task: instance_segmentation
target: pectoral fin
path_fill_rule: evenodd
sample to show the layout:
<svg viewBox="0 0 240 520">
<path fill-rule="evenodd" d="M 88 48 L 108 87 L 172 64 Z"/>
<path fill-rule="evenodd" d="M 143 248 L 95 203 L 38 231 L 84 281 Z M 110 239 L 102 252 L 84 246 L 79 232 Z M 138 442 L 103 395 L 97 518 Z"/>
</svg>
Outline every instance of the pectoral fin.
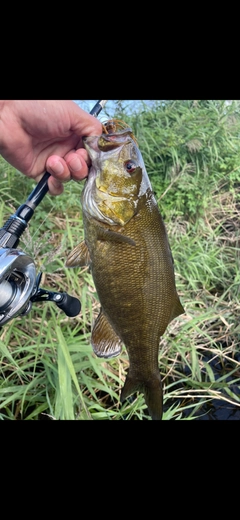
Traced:
<svg viewBox="0 0 240 520">
<path fill-rule="evenodd" d="M 86 266 L 90 264 L 90 256 L 88 248 L 84 240 L 81 243 L 77 245 L 69 255 L 65 263 L 66 267 L 77 267 L 82 266 L 80 267 Z"/>
<path fill-rule="evenodd" d="M 97 231 L 97 239 L 100 240 L 113 242 L 122 243 L 127 243 L 127 244 L 135 246 L 136 242 L 132 239 L 129 237 L 124 235 L 119 232 L 113 231 L 108 229 L 104 229 L 104 228 L 99 226 L 99 228 Z"/>
<path fill-rule="evenodd" d="M 91 339 L 91 343 L 94 351 L 97 356 L 107 358 L 114 357 L 120 354 L 122 341 L 119 337 L 115 332 L 105 315 L 101 308 L 101 310 L 95 322 L 92 332 Z"/>
</svg>

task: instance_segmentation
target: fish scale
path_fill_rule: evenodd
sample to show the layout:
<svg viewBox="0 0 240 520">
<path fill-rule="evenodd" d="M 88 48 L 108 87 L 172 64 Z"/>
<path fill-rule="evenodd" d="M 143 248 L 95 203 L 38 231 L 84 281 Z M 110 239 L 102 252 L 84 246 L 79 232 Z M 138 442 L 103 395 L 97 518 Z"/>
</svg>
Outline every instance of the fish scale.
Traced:
<svg viewBox="0 0 240 520">
<path fill-rule="evenodd" d="M 101 306 L 100 313 L 92 329 L 91 341 L 95 354 L 100 357 L 112 357 L 120 354 L 122 343 L 126 347 L 129 359 L 129 368 L 121 395 L 122 402 L 135 391 L 142 391 L 152 419 L 159 421 L 162 417 L 162 390 L 158 359 L 160 339 L 171 320 L 184 312 L 176 290 L 172 256 L 164 223 L 154 196 L 141 154 L 136 143 L 132 138 L 131 129 L 125 129 L 116 134 L 84 138 L 84 145 L 90 156 L 92 164 L 82 195 L 83 221 L 85 242 L 76 248 L 67 261 L 67 266 L 84 265 L 84 258 L 89 261 L 94 282 Z"/>
</svg>

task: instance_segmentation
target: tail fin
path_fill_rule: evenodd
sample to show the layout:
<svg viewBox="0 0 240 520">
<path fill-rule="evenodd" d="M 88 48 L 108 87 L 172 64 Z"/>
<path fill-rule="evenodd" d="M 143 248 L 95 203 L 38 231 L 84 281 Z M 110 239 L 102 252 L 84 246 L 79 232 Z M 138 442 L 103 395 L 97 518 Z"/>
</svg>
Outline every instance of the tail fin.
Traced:
<svg viewBox="0 0 240 520">
<path fill-rule="evenodd" d="M 147 382 L 141 381 L 133 377 L 127 375 L 125 383 L 121 393 L 120 401 L 123 402 L 128 396 L 137 391 L 140 391 L 144 393 L 144 397 L 150 414 L 153 420 L 161 420 L 163 411 L 163 398 L 161 380 L 159 373 L 159 377 L 155 377 Z"/>
</svg>

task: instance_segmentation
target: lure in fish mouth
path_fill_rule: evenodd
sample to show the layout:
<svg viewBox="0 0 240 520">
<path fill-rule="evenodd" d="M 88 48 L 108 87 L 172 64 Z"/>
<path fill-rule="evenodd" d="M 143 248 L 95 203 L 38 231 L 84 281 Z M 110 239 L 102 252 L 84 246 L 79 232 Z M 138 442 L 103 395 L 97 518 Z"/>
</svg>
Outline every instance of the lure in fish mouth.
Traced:
<svg viewBox="0 0 240 520">
<path fill-rule="evenodd" d="M 152 419 L 161 419 L 163 399 L 158 359 L 160 339 L 171 321 L 184 312 L 176 290 L 172 257 L 166 230 L 146 171 L 143 159 L 131 129 L 125 128 L 119 132 L 114 131 L 114 124 L 110 133 L 103 132 L 102 136 L 90 136 L 83 139 L 84 146 L 88 152 L 92 163 L 82 194 L 82 203 L 84 234 L 84 242 L 78 245 L 68 257 L 66 265 L 70 267 L 90 265 L 93 278 L 101 307 L 91 333 L 91 344 L 96 355 L 105 358 L 117 356 L 121 351 L 122 345 L 125 345 L 129 359 L 129 368 L 121 395 L 121 402 L 135 391 L 143 392 L 148 409 Z"/>
</svg>

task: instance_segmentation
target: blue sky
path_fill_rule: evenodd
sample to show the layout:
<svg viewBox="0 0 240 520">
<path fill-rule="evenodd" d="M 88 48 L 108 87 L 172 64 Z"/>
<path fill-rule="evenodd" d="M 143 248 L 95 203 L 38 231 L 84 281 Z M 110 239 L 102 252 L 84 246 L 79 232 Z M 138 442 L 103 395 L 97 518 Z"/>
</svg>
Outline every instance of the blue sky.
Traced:
<svg viewBox="0 0 240 520">
<path fill-rule="evenodd" d="M 98 100 L 86 100 L 82 101 L 74 100 L 80 107 L 89 112 L 94 106 Z M 108 100 L 106 104 L 107 107 L 110 112 L 112 108 L 113 113 L 111 113 L 111 117 L 113 117 L 114 113 L 115 101 L 114 103 L 110 100 Z M 98 116 L 100 120 L 108 118 L 108 117 L 104 109 L 102 109 Z"/>
<path fill-rule="evenodd" d="M 94 106 L 98 100 L 83 100 L 85 101 L 74 100 L 79 106 L 85 110 L 90 111 Z M 114 117 L 114 113 L 117 100 L 108 100 L 105 106 L 107 109 L 110 115 L 110 117 Z M 127 103 L 129 107 L 133 110 L 137 109 L 138 107 L 141 103 L 141 101 L 137 100 L 127 100 Z M 106 113 L 104 109 L 99 113 L 98 119 L 99 117 L 100 121 L 105 120 L 103 119 L 108 119 L 108 115 Z M 152 102 L 149 100 L 144 100 L 145 104 L 149 104 Z"/>
</svg>

